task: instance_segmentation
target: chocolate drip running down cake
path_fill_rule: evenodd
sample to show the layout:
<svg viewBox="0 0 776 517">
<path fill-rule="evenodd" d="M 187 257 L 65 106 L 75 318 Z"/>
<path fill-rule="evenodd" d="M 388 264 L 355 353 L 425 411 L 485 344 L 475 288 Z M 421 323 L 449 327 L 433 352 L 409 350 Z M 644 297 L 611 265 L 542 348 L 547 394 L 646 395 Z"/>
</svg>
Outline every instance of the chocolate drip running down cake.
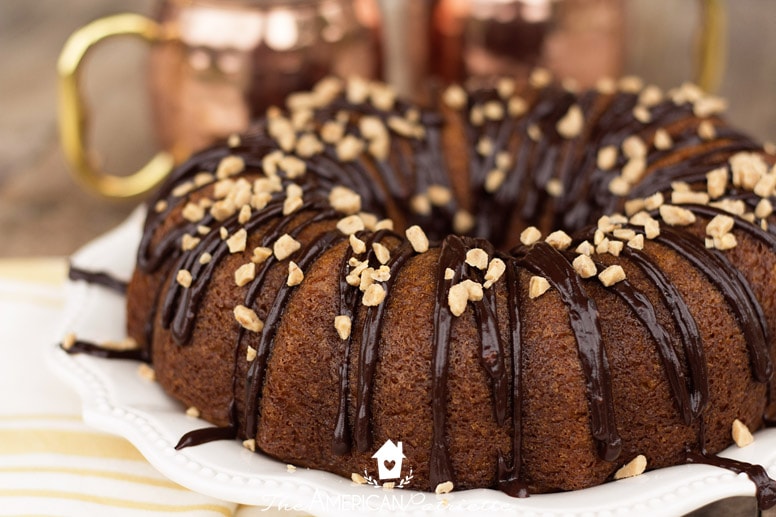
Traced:
<svg viewBox="0 0 776 517">
<path fill-rule="evenodd" d="M 136 355 L 151 363 L 161 387 L 214 426 L 185 435 L 179 447 L 226 437 L 288 463 L 351 476 L 373 463 L 372 456 L 385 440 L 401 441 L 413 472 L 412 489 L 439 490 L 491 487 L 516 495 L 579 489 L 650 469 L 691 462 L 709 463 L 747 474 L 756 482 L 762 507 L 776 504 L 776 486 L 762 468 L 714 456 L 736 439 L 773 422 L 773 362 L 776 357 L 776 233 L 772 211 L 776 179 L 775 152 L 732 128 L 719 115 L 725 103 L 689 84 L 665 93 L 630 76 L 583 92 L 555 82 L 546 71 L 536 70 L 525 83 L 506 79 L 438 91 L 436 105 L 424 109 L 397 98 L 388 86 L 356 79 L 325 79 L 310 92 L 292 94 L 283 108 L 272 109 L 246 133 L 201 152 L 178 168 L 150 202 L 136 269 L 127 289 L 128 333 L 138 344 Z"/>
</svg>

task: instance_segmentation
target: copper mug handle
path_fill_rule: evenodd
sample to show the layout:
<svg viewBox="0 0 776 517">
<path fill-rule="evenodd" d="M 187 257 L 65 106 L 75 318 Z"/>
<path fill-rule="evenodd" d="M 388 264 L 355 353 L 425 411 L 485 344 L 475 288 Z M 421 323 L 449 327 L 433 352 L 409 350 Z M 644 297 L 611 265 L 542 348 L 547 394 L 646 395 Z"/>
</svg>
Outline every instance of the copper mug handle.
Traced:
<svg viewBox="0 0 776 517">
<path fill-rule="evenodd" d="M 137 14 L 126 13 L 105 17 L 90 23 L 73 33 L 66 42 L 58 59 L 57 68 L 59 79 L 59 128 L 62 147 L 72 173 L 79 182 L 91 190 L 110 198 L 131 198 L 149 191 L 168 175 L 174 164 L 172 154 L 161 150 L 143 167 L 130 175 L 122 176 L 113 175 L 100 170 L 93 162 L 87 143 L 88 119 L 85 102 L 81 95 L 80 82 L 80 65 L 91 48 L 101 41 L 112 36 L 125 35 L 138 36 L 150 43 L 162 41 L 167 38 L 160 24 L 153 20 Z"/>
</svg>

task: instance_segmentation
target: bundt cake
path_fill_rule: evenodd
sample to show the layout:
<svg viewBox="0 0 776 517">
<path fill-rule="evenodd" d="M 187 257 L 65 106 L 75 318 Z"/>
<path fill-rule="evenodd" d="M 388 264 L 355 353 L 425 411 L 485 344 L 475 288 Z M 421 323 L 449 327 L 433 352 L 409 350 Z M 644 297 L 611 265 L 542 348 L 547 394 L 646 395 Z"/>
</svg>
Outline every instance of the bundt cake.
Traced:
<svg viewBox="0 0 776 517">
<path fill-rule="evenodd" d="M 292 94 L 283 108 L 272 108 L 245 133 L 200 152 L 176 169 L 149 204 L 136 270 L 127 288 L 128 333 L 139 345 L 136 355 L 152 363 L 157 381 L 170 395 L 215 426 L 184 435 L 180 447 L 220 438 L 239 438 L 246 447 L 295 465 L 330 471 L 360 481 L 376 450 L 387 440 L 402 442 L 414 489 L 441 491 L 491 486 L 515 495 L 579 489 L 649 469 L 691 462 L 714 463 L 753 477 L 763 506 L 776 504 L 776 486 L 762 468 L 716 457 L 717 452 L 758 429 L 773 422 L 773 363 L 776 358 L 776 234 L 773 212 L 776 152 L 734 129 L 719 117 L 725 102 L 690 85 L 664 92 L 633 77 L 604 81 L 584 92 L 537 69 L 526 81 L 502 79 L 436 89 L 433 105 L 422 108 L 399 99 L 387 85 L 356 79 L 325 79 L 309 92 Z"/>
</svg>

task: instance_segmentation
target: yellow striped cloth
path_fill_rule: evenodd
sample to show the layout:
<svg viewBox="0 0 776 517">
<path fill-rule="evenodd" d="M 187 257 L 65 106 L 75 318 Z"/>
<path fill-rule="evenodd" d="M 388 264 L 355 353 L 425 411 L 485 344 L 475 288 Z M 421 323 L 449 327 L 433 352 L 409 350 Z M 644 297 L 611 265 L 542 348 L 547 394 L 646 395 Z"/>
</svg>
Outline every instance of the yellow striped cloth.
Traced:
<svg viewBox="0 0 776 517">
<path fill-rule="evenodd" d="M 281 510 L 243 507 L 192 492 L 165 478 L 149 464 L 129 442 L 122 438 L 97 431 L 85 425 L 80 416 L 81 404 L 77 394 L 49 371 L 44 361 L 44 354 L 52 344 L 63 304 L 63 288 L 66 266 L 65 259 L 33 260 L 5 260 L 0 260 L 0 380 L 0 515 L 34 515 L 111 516 L 138 515 L 159 516 L 182 515 L 188 516 L 279 515 Z"/>
</svg>

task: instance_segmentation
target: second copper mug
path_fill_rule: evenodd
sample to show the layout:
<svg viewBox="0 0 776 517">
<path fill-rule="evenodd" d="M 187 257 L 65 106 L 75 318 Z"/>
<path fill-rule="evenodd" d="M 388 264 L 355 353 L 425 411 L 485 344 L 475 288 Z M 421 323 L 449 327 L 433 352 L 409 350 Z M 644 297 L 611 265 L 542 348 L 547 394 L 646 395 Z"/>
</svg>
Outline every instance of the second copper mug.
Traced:
<svg viewBox="0 0 776 517">
<path fill-rule="evenodd" d="M 78 179 L 89 188 L 107 197 L 131 197 L 144 193 L 167 175 L 175 162 L 216 140 L 245 129 L 249 121 L 273 104 L 279 104 L 289 92 L 309 88 L 325 75 L 358 75 L 368 78 L 377 77 L 379 69 L 378 13 L 373 0 L 162 0 L 156 19 L 134 14 L 121 14 L 99 19 L 76 31 L 65 44 L 58 65 L 60 80 L 60 133 L 66 157 Z M 162 149 L 152 160 L 136 173 L 126 176 L 112 175 L 99 170 L 90 158 L 87 140 L 88 121 L 80 86 L 80 65 L 90 49 L 104 39 L 119 35 L 137 35 L 151 44 L 149 78 L 154 119 Z"/>
</svg>

